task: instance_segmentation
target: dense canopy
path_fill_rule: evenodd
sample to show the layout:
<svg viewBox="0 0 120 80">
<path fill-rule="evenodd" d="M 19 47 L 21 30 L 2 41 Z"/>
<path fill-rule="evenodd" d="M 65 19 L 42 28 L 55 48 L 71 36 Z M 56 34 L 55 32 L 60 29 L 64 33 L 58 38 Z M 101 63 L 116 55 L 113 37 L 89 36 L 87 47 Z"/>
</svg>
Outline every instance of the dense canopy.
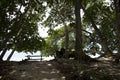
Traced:
<svg viewBox="0 0 120 80">
<path fill-rule="evenodd" d="M 120 14 L 119 16 L 120 11 L 119 0 L 110 0 L 112 1 L 104 0 L 94 0 L 96 1 L 90 0 L 68 0 L 70 1 L 64 0 L 32 0 L 34 1 L 28 0 L 8 0 L 10 1 L 5 0 L 1 0 L 0 3 L 0 34 L 0 52 L 1 54 L 0 59 L 2 60 L 7 51 L 8 50 L 12 49 L 14 54 L 14 51 L 23 52 L 31 52 L 41 51 L 41 52 L 44 56 L 48 56 L 51 55 L 56 56 L 56 51 L 62 49 L 60 48 L 65 48 L 65 53 L 68 54 L 74 51 L 77 56 L 78 61 L 79 60 L 83 60 L 86 55 L 94 55 L 99 54 L 101 58 L 102 57 L 104 56 L 108 57 L 114 55 L 116 52 L 119 57 L 120 51 L 120 30 L 119 26 L 120 24 L 119 20 Z M 39 36 L 38 28 L 48 28 L 47 34 L 48 32 L 48 37 L 43 38 Z M 117 59 L 119 58 L 118 56 Z"/>
</svg>

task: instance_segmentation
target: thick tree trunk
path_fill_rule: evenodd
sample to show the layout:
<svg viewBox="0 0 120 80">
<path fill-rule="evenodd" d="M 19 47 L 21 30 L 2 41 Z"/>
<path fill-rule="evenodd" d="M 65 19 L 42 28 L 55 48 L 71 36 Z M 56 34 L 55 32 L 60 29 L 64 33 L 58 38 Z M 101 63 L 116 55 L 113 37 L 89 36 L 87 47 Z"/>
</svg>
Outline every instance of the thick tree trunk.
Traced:
<svg viewBox="0 0 120 80">
<path fill-rule="evenodd" d="M 116 18 L 116 22 L 115 26 L 117 30 L 117 34 L 118 42 L 118 52 L 116 60 L 116 62 L 119 62 L 120 56 L 120 0 L 114 0 L 115 11 L 116 15 L 115 14 Z"/>
<path fill-rule="evenodd" d="M 118 30 L 118 52 L 120 57 L 120 15 L 119 15 L 119 19 L 118 19 L 118 26 L 117 26 L 117 30 Z M 120 13 L 119 13 L 120 14 Z"/>
<path fill-rule="evenodd" d="M 82 29 L 81 16 L 80 12 L 82 0 L 75 0 L 75 12 L 76 22 L 75 35 L 76 40 L 75 43 L 75 48 L 77 55 L 78 58 L 77 58 L 79 61 L 82 60 L 84 53 L 83 55 L 83 51 L 82 47 L 83 49 L 82 42 Z"/>
</svg>

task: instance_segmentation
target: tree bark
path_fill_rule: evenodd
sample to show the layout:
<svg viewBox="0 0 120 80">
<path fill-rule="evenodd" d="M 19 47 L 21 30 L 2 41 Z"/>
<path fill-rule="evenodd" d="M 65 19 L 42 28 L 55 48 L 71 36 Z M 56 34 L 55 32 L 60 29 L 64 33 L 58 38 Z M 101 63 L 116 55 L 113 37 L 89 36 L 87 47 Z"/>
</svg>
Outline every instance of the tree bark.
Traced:
<svg viewBox="0 0 120 80">
<path fill-rule="evenodd" d="M 65 38 L 65 52 L 68 50 L 69 46 L 69 33 L 68 28 L 64 21 L 64 19 L 61 15 L 61 19 L 64 26 Z"/>
<path fill-rule="evenodd" d="M 11 36 L 11 32 L 9 32 L 6 36 L 5 41 L 4 39 L 1 43 L 0 52 L 7 46 L 7 42 L 10 40 Z"/>
<path fill-rule="evenodd" d="M 75 12 L 76 22 L 75 35 L 76 40 L 75 43 L 75 50 L 77 54 L 77 58 L 79 61 L 82 60 L 83 56 L 83 51 L 82 47 L 83 49 L 82 42 L 82 29 L 81 16 L 80 12 L 82 0 L 75 0 Z"/>
<path fill-rule="evenodd" d="M 64 51 L 67 51 L 69 47 L 69 34 L 68 29 L 66 24 L 64 22 L 65 34 L 65 48 L 66 50 Z"/>
<path fill-rule="evenodd" d="M 115 59 L 119 61 L 120 57 L 120 0 L 114 0 L 115 11 L 116 15 L 115 13 L 116 19 L 115 25 L 117 32 L 118 44 L 118 50 L 117 59 Z"/>
</svg>

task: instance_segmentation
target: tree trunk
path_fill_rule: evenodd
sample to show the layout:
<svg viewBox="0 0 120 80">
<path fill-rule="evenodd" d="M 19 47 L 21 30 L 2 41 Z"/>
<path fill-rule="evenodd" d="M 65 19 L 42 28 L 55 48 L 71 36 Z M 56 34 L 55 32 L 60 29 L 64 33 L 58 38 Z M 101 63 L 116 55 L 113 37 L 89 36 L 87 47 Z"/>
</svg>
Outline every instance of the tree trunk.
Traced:
<svg viewBox="0 0 120 80">
<path fill-rule="evenodd" d="M 97 58 L 99 58 L 103 57 L 109 53 L 111 55 L 113 55 L 112 51 L 108 48 L 108 45 L 106 41 L 104 36 L 103 36 L 101 32 L 97 27 L 94 21 L 93 21 L 91 17 L 88 16 L 88 18 L 90 18 L 91 20 L 92 27 L 94 28 L 98 35 L 100 39 L 100 42 L 103 48 L 104 52 L 104 54 L 102 54 L 102 55 Z M 83 9 L 83 5 L 82 8 L 85 14 L 87 14 L 89 13 L 86 13 L 84 7 Z"/>
<path fill-rule="evenodd" d="M 61 13 L 58 12 L 59 16 L 60 14 L 61 20 L 64 26 L 65 38 L 65 52 L 68 50 L 69 46 L 69 35 L 68 28 L 64 20 L 66 19 L 62 16 L 61 17 Z"/>
<path fill-rule="evenodd" d="M 115 11 L 116 15 L 115 13 L 116 18 L 116 22 L 115 26 L 117 30 L 117 34 L 118 42 L 118 52 L 117 59 L 115 60 L 119 60 L 117 62 L 119 61 L 120 57 L 120 0 L 114 0 Z"/>
<path fill-rule="evenodd" d="M 78 58 L 77 58 L 79 61 L 82 60 L 84 53 L 83 55 L 83 51 L 82 47 L 83 49 L 82 42 L 82 30 L 81 17 L 80 11 L 81 7 L 81 4 L 82 0 L 75 0 L 75 12 L 76 22 L 75 35 L 76 40 L 75 43 L 75 48 L 77 55 Z"/>
<path fill-rule="evenodd" d="M 13 55 L 15 51 L 15 47 L 10 54 L 7 59 L 7 61 L 11 61 L 10 60 Z"/>
<path fill-rule="evenodd" d="M 0 49 L 0 53 L 7 45 L 8 40 L 9 41 L 11 37 L 10 33 L 8 33 L 5 39 L 5 40 L 2 41 Z"/>
<path fill-rule="evenodd" d="M 61 15 L 61 19 L 64 26 L 65 38 L 65 53 L 68 49 L 69 45 L 69 35 L 68 28 L 64 21 L 64 19 Z"/>
<path fill-rule="evenodd" d="M 7 51 L 7 46 L 3 51 L 0 56 L 0 61 L 2 61 L 4 56 Z"/>
<path fill-rule="evenodd" d="M 7 44 L 6 44 L 5 48 L 1 54 L 0 57 L 0 59 L 1 61 L 4 56 L 8 48 Z M 22 29 L 21 27 L 16 35 L 16 38 L 14 39 L 18 38 L 22 30 Z M 14 43 L 13 44 L 14 46 Z"/>
<path fill-rule="evenodd" d="M 11 37 L 12 37 L 11 33 L 8 33 L 5 39 L 6 40 L 1 41 L 3 42 L 1 43 L 2 47 L 0 45 L 0 52 L 3 51 L 0 56 L 0 59 L 1 61 L 4 56 L 6 52 L 5 53 L 5 49 L 7 51 L 8 46 L 7 48 L 7 41 L 8 43 Z M 27 12 L 29 9 L 29 4 L 26 10 L 25 8 L 25 12 L 19 16 L 17 16 L 16 20 L 17 18 L 16 22 L 14 22 L 12 26 L 16 26 L 18 22 L 19 23 L 21 24 L 18 24 L 22 26 L 23 25 L 21 21 L 22 21 L 22 17 L 24 17 L 24 16 Z M 16 35 L 16 37 L 18 37 L 22 30 L 22 27 L 20 27 Z M 20 7 L 20 9 L 21 9 L 21 8 Z"/>
<path fill-rule="evenodd" d="M 107 45 L 106 39 L 102 34 L 101 32 L 97 27 L 94 22 L 94 21 L 91 20 L 92 26 L 94 28 L 98 35 L 100 39 L 100 42 L 102 46 L 105 53 L 100 56 L 99 58 L 104 56 L 108 54 L 113 55 L 112 51 L 108 48 L 108 43 Z"/>
<path fill-rule="evenodd" d="M 67 26 L 64 22 L 65 32 L 65 48 L 66 50 L 64 51 L 67 51 L 69 47 L 69 35 Z"/>
</svg>

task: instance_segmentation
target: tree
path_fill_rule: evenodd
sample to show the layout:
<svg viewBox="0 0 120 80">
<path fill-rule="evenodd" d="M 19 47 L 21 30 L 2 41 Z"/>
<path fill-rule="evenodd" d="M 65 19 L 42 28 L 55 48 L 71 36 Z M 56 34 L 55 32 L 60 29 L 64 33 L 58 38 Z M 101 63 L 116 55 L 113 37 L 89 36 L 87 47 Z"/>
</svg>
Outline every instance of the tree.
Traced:
<svg viewBox="0 0 120 80">
<path fill-rule="evenodd" d="M 102 47 L 102 49 L 104 53 L 104 54 L 99 57 L 102 57 L 106 55 L 106 54 L 109 55 L 107 54 L 113 55 L 113 52 L 111 51 L 115 50 L 115 44 L 114 46 L 112 42 L 113 42 L 115 43 L 113 39 L 115 35 L 113 32 L 114 29 L 113 24 L 114 17 L 113 16 L 113 12 L 109 6 L 104 3 L 106 2 L 101 1 L 97 1 L 93 3 L 88 3 L 89 5 L 89 7 L 85 7 L 84 5 L 84 9 L 82 6 L 84 12 L 85 12 L 86 19 L 90 25 L 90 26 L 94 27 L 93 28 L 96 32 L 96 33 L 99 37 L 98 43 L 100 43 Z M 84 18 L 85 20 L 85 17 Z M 109 47 L 110 46 L 112 47 Z"/>
<path fill-rule="evenodd" d="M 82 57 L 83 52 L 83 48 L 82 44 L 83 46 L 82 39 L 82 28 L 81 17 L 80 13 L 82 12 L 80 12 L 82 1 L 83 0 L 75 0 L 75 10 L 76 24 L 76 29 L 75 27 L 76 31 L 75 29 L 76 34 L 75 32 L 76 36 L 75 47 L 75 49 L 78 55 L 78 59 L 79 61 L 83 56 Z M 81 55 L 81 58 L 80 57 Z"/>
<path fill-rule="evenodd" d="M 63 26 L 59 28 L 51 31 L 49 32 L 48 37 L 45 38 L 46 41 L 44 42 L 46 42 L 44 47 L 43 45 L 43 49 L 41 51 L 42 54 L 46 56 L 52 55 L 51 56 L 55 55 L 56 51 L 60 50 L 62 47 L 66 45 L 65 43 L 66 41 L 65 40 L 66 36 L 65 35 L 64 26 Z M 67 25 L 66 25 L 68 29 L 69 30 L 67 34 L 68 34 L 69 38 L 69 44 L 70 42 L 69 47 L 69 48 L 66 53 L 70 52 L 68 51 L 72 51 L 76 48 L 74 48 L 75 42 L 75 36 L 74 31 L 75 33 L 73 26 L 76 26 L 74 25 L 69 24 Z"/>
<path fill-rule="evenodd" d="M 38 31 L 38 27 L 37 22 L 42 19 L 44 15 L 42 15 L 42 13 L 46 12 L 41 9 L 46 9 L 44 8 L 46 7 L 42 5 L 43 1 L 38 7 L 38 4 L 34 1 L 27 0 L 23 1 L 9 0 L 10 1 L 4 0 L 2 0 L 1 3 L 1 12 L 2 16 L 0 16 L 1 17 L 0 20 L 1 26 L 0 28 L 2 35 L 0 35 L 0 45 L 1 45 L 0 49 L 1 53 L 0 57 L 1 61 L 4 56 L 7 50 L 12 49 L 14 49 L 14 47 L 17 47 L 15 48 L 16 50 L 20 51 L 24 51 L 24 50 L 28 51 L 32 51 L 39 50 L 41 45 L 43 44 L 40 42 L 44 42 L 42 38 L 39 36 Z M 34 45 L 33 49 L 27 46 L 20 45 L 20 42 L 22 45 L 24 41 L 24 45 L 28 45 L 31 44 L 33 46 Z M 39 45 L 37 45 L 32 42 L 35 42 Z M 29 41 L 28 43 L 25 41 Z M 36 6 L 33 5 L 36 4 Z M 30 43 L 31 42 L 33 43 Z"/>
<path fill-rule="evenodd" d="M 120 0 L 112 0 L 114 1 L 114 5 L 115 17 L 116 21 L 115 19 L 115 25 L 117 33 L 118 41 L 118 46 L 117 44 L 118 48 L 118 53 L 116 59 L 117 62 L 119 62 L 120 56 Z"/>
<path fill-rule="evenodd" d="M 52 0 L 54 1 L 48 1 L 47 4 L 48 2 L 48 6 L 50 9 L 49 15 L 50 14 L 46 20 L 45 20 L 43 24 L 45 25 L 43 26 L 49 26 L 50 30 L 49 28 L 49 31 L 55 30 L 53 29 L 59 25 L 64 25 L 65 35 L 66 36 L 65 39 L 65 44 L 67 45 L 63 46 L 67 49 L 65 50 L 69 49 L 69 39 L 68 32 L 67 23 L 71 22 L 73 20 L 73 16 L 70 15 L 73 15 L 73 9 L 72 5 L 65 3 L 65 1 L 57 0 L 58 1 L 54 0 L 56 1 Z"/>
<path fill-rule="evenodd" d="M 76 40 L 75 47 L 78 59 L 80 59 L 80 56 L 82 60 L 82 57 L 85 57 L 85 54 L 83 52 L 83 47 L 82 36 L 83 38 L 82 33 L 82 25 L 81 21 L 80 10 L 82 6 L 81 7 L 82 2 L 81 0 L 77 1 L 77 0 L 76 1 L 75 5 L 74 2 L 70 1 L 69 2 L 67 1 L 60 1 L 62 0 L 57 1 L 51 0 L 53 1 L 48 1 L 48 5 L 50 6 L 49 8 L 51 9 L 49 13 L 50 13 L 49 17 L 47 18 L 45 22 L 44 21 L 45 26 L 48 26 L 49 24 L 50 30 L 48 31 L 53 31 L 55 26 L 66 21 L 69 22 L 69 19 L 73 18 L 72 19 L 72 23 L 73 21 L 77 21 L 76 22 L 75 31 L 76 36 L 75 38 Z M 75 12 L 76 13 L 72 13 L 72 12 L 68 14 L 71 14 L 71 16 L 67 14 L 65 14 L 64 16 L 65 11 L 66 13 L 68 12 L 64 10 L 68 10 L 69 9 L 64 9 L 65 7 L 69 7 L 65 5 L 70 5 L 68 4 L 72 5 L 72 8 L 74 8 Z M 76 15 L 76 20 L 75 19 L 75 17 L 72 17 L 74 14 Z M 67 36 L 66 38 L 66 41 L 68 40 Z M 64 31 L 67 33 L 68 33 L 66 30 Z M 65 43 L 67 43 L 66 45 L 69 43 L 67 42 Z M 62 18 L 66 17 L 65 18 L 65 19 Z M 60 8 L 59 6 L 60 4 Z"/>
</svg>

